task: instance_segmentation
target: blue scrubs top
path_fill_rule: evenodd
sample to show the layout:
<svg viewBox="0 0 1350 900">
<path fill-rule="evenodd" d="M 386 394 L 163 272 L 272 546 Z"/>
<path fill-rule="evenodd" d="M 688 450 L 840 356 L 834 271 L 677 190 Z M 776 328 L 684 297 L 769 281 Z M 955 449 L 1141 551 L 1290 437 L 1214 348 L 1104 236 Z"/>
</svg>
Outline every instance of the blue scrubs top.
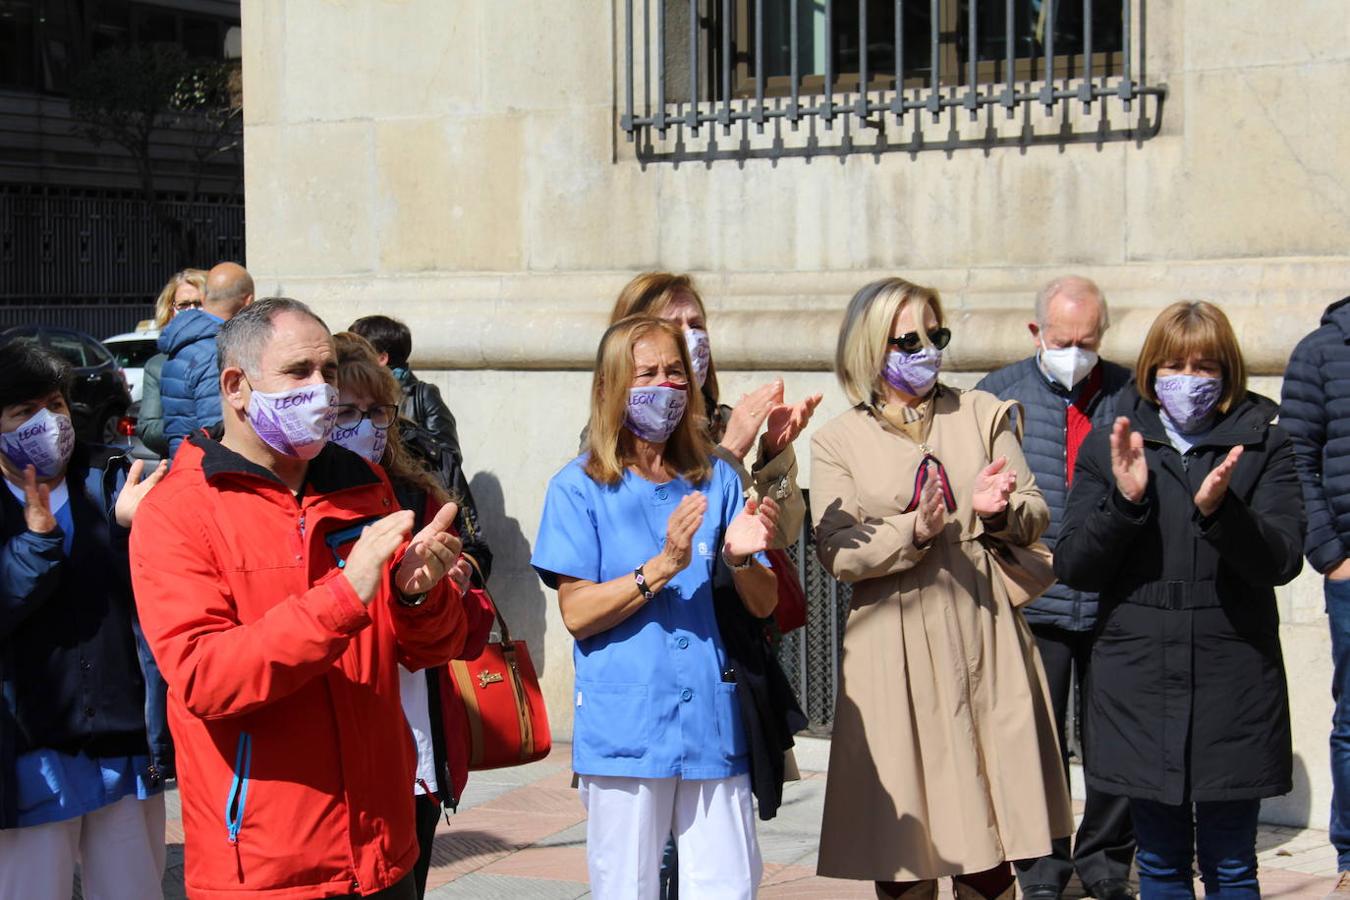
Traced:
<svg viewBox="0 0 1350 900">
<path fill-rule="evenodd" d="M 734 681 L 723 680 L 726 662 L 713 605 L 713 578 L 730 579 L 720 554 L 724 531 L 743 506 L 742 487 L 734 470 L 717 458 L 709 481 L 698 487 L 681 478 L 658 485 L 626 470 L 622 482 L 611 487 L 597 483 L 584 473 L 585 456 L 571 462 L 550 480 L 532 562 L 544 583 L 556 589 L 559 575 L 600 583 L 626 575 L 662 549 L 668 518 L 683 497 L 698 489 L 706 494 L 709 506 L 692 542 L 691 563 L 637 612 L 610 630 L 575 642 L 574 656 L 576 674 L 573 767 L 578 774 L 649 778 L 720 779 L 748 772 L 748 754 Z"/>
</svg>

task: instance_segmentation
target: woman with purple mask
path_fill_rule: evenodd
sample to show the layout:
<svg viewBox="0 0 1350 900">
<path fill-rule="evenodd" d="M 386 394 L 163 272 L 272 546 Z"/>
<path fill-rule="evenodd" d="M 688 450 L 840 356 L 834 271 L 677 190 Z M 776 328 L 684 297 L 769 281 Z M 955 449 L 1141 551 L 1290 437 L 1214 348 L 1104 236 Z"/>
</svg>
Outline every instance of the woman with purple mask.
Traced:
<svg viewBox="0 0 1350 900">
<path fill-rule="evenodd" d="M 679 847 L 679 881 L 687 896 L 717 900 L 751 900 L 763 871 L 754 825 L 746 731 L 740 716 L 740 675 L 726 654 L 714 612 L 714 585 L 730 587 L 751 615 L 770 616 L 777 602 L 776 579 L 758 556 L 773 540 L 779 511 L 773 499 L 745 502 L 737 473 L 713 453 L 703 422 L 703 399 L 693 382 L 691 360 L 681 329 L 659 318 L 635 316 L 620 320 L 604 332 L 594 370 L 586 449 L 551 479 L 531 562 L 546 585 L 557 590 L 563 623 L 575 639 L 573 766 L 587 813 L 587 853 L 592 895 L 601 900 L 656 900 L 662 852 L 672 832 Z"/>
<path fill-rule="evenodd" d="M 1010 861 L 1048 854 L 1052 839 L 1070 834 L 1072 819 L 1048 692 L 1034 641 L 994 561 L 994 554 L 1034 543 L 1048 523 L 1048 511 L 1023 458 L 1010 414 L 1012 406 L 983 391 L 958 391 L 939 382 L 943 353 L 951 338 L 937 292 L 895 277 L 868 284 L 851 299 L 839 337 L 835 372 L 854 407 L 820 429 L 812 443 L 811 496 L 818 553 L 832 575 L 852 585 L 825 800 L 818 868 L 820 875 L 872 881 L 878 897 L 934 900 L 938 878 L 954 877 L 957 900 L 1012 897 L 1014 880 Z"/>
<path fill-rule="evenodd" d="M 1125 398 L 1113 429 L 1089 434 L 1080 451 L 1055 561 L 1056 575 L 1074 589 L 1100 591 L 1099 635 L 1094 644 L 1084 723 L 1091 734 L 1085 769 L 1090 786 L 1130 799 L 1142 898 L 1193 898 L 1193 862 L 1197 860 L 1207 896 L 1259 898 L 1255 843 L 1260 800 L 1291 790 L 1292 759 L 1289 711 L 1274 590 L 1300 571 L 1304 514 L 1291 440 L 1273 421 L 1276 404 L 1246 389 L 1246 369 L 1236 337 L 1224 313 L 1212 303 L 1183 301 L 1167 307 L 1154 322 L 1136 363 L 1137 396 Z"/>
</svg>

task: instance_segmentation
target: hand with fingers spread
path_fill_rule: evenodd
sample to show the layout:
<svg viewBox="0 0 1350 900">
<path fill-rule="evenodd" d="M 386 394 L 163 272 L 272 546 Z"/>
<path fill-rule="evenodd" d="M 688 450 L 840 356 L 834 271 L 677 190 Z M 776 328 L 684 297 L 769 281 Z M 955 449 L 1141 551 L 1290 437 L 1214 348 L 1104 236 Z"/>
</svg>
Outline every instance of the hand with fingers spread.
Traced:
<svg viewBox="0 0 1350 900">
<path fill-rule="evenodd" d="M 1007 465 L 1007 458 L 1001 456 L 983 469 L 977 477 L 972 499 L 974 510 L 983 518 L 992 518 L 998 516 L 1007 509 L 1009 497 L 1016 488 L 1017 475 L 1015 471 L 1005 469 Z"/>
<path fill-rule="evenodd" d="M 452 501 L 443 505 L 431 522 L 414 536 L 394 576 L 394 585 L 404 596 L 413 596 L 429 591 L 452 569 L 460 558 L 462 540 L 451 531 L 458 514 L 458 505 Z"/>
<path fill-rule="evenodd" d="M 927 475 L 921 493 L 914 530 L 915 543 L 919 546 L 927 545 L 944 527 L 946 510 L 942 493 L 939 486 L 941 477 L 937 466 L 931 461 L 926 463 Z"/>
<path fill-rule="evenodd" d="M 50 489 L 48 485 L 38 483 L 35 467 L 30 465 L 24 469 L 23 487 L 25 496 L 25 523 L 28 530 L 36 534 L 49 534 L 57 528 L 57 523 L 50 505 Z"/>
<path fill-rule="evenodd" d="M 739 459 L 743 460 L 753 446 L 756 438 L 767 417 L 777 407 L 784 403 L 784 385 L 781 379 L 774 380 L 743 396 L 734 408 L 726 426 L 721 445 Z"/>
<path fill-rule="evenodd" d="M 1243 454 L 1243 447 L 1239 445 L 1232 448 L 1222 462 L 1209 473 L 1194 496 L 1194 501 L 1201 514 L 1207 517 L 1212 515 L 1216 512 L 1226 496 L 1231 478 L 1239 460 Z"/>
<path fill-rule="evenodd" d="M 706 495 L 696 491 L 685 496 L 670 515 L 667 525 L 667 531 L 662 549 L 648 565 L 647 576 L 650 581 L 664 584 L 688 566 L 691 560 L 692 538 L 701 524 L 708 505 Z"/>
<path fill-rule="evenodd" d="M 823 395 L 816 393 L 795 404 L 780 403 L 772 408 L 768 414 L 766 431 L 763 440 L 769 457 L 775 456 L 796 440 L 809 422 Z"/>
<path fill-rule="evenodd" d="M 779 507 L 772 499 L 766 498 L 759 501 L 749 501 L 727 527 L 722 550 L 724 561 L 733 566 L 740 566 L 748 556 L 767 550 L 776 532 Z"/>
<path fill-rule="evenodd" d="M 1137 504 L 1143 500 L 1149 477 L 1142 435 L 1131 430 L 1129 419 L 1122 416 L 1115 420 L 1110 438 L 1111 466 L 1118 490 L 1128 500 Z"/>
<path fill-rule="evenodd" d="M 168 460 L 161 460 L 149 476 L 142 478 L 145 464 L 143 460 L 137 460 L 132 463 L 124 485 L 116 500 L 114 510 L 117 523 L 125 528 L 131 526 L 136 511 L 145 495 L 167 474 Z"/>
<path fill-rule="evenodd" d="M 411 531 L 414 517 L 412 512 L 404 510 L 385 516 L 364 529 L 352 548 L 345 562 L 342 572 L 364 605 L 368 605 L 374 600 L 385 577 L 390 560 Z"/>
</svg>

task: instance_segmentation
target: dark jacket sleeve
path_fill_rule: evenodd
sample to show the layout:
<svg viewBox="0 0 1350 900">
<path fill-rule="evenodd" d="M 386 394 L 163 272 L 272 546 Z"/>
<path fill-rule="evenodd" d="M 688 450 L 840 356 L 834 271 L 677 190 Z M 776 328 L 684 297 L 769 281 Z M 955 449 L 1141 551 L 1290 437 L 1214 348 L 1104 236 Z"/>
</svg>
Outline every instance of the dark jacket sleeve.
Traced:
<svg viewBox="0 0 1350 900">
<path fill-rule="evenodd" d="M 136 425 L 137 436 L 148 449 L 162 457 L 168 455 L 168 445 L 165 435 L 161 389 L 161 375 L 166 358 L 165 354 L 158 354 L 147 361 L 143 371 L 142 394 Z"/>
<path fill-rule="evenodd" d="M 1271 447 L 1266 465 L 1258 477 L 1250 505 L 1230 490 L 1214 515 L 1207 520 L 1197 519 L 1200 536 L 1216 548 L 1224 562 L 1247 583 L 1273 586 L 1289 583 L 1301 570 L 1304 521 L 1302 495 L 1291 440 L 1282 429 L 1272 426 L 1269 437 Z"/>
<path fill-rule="evenodd" d="M 0 549 L 0 639 L 6 638 L 29 615 L 50 598 L 60 579 L 60 567 L 65 558 L 63 547 L 64 532 L 58 527 L 44 535 L 25 530 L 9 538 Z"/>
<path fill-rule="evenodd" d="M 1059 580 L 1078 590 L 1099 592 L 1112 583 L 1126 555 L 1125 551 L 1146 525 L 1151 513 L 1152 487 L 1145 493 L 1144 502 L 1137 504 L 1130 502 L 1117 490 L 1109 462 L 1108 432 L 1101 431 L 1090 434 L 1079 453 L 1060 537 L 1054 551 L 1054 571 Z"/>
<path fill-rule="evenodd" d="M 480 588 L 492 572 L 493 555 L 482 529 L 475 503 L 468 481 L 459 465 L 455 467 L 455 482 L 452 486 L 452 492 L 458 497 L 459 511 L 456 525 L 463 542 L 462 552 L 473 559 L 476 564 L 475 570 L 475 582 Z"/>
<path fill-rule="evenodd" d="M 436 385 L 419 380 L 414 387 L 414 408 L 419 420 L 419 424 L 453 449 L 457 463 L 462 461 L 462 457 L 455 418 L 444 401 Z"/>
<path fill-rule="evenodd" d="M 1322 455 L 1326 444 L 1327 399 L 1320 371 L 1320 352 L 1310 336 L 1299 343 L 1291 355 L 1283 383 L 1279 425 L 1291 437 L 1295 464 L 1298 473 L 1307 520 L 1305 551 L 1310 562 L 1320 573 L 1331 570 L 1347 557 L 1347 549 L 1335 524 L 1325 489 Z"/>
</svg>

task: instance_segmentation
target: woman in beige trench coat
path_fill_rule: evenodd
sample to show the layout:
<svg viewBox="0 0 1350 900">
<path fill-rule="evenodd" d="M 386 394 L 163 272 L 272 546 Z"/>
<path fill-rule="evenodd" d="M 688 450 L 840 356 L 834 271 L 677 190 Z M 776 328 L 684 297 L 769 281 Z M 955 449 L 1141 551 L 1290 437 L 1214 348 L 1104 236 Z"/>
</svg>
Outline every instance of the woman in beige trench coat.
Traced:
<svg viewBox="0 0 1350 900">
<path fill-rule="evenodd" d="M 936 383 L 943 348 L 950 338 L 936 292 L 894 277 L 865 286 L 851 301 L 837 346 L 836 373 L 855 407 L 825 425 L 813 439 L 811 491 L 818 551 L 830 573 L 853 586 L 834 725 L 818 866 L 819 875 L 876 881 L 878 897 L 931 898 L 938 877 L 955 876 L 957 900 L 1013 895 L 1010 860 L 1046 855 L 1054 838 L 1071 834 L 1072 818 L 1044 674 L 1029 629 L 1015 608 L 987 547 L 997 541 L 1024 547 L 1039 538 L 1049 514 L 1024 461 L 1007 405 L 983 391 L 961 391 Z"/>
</svg>

